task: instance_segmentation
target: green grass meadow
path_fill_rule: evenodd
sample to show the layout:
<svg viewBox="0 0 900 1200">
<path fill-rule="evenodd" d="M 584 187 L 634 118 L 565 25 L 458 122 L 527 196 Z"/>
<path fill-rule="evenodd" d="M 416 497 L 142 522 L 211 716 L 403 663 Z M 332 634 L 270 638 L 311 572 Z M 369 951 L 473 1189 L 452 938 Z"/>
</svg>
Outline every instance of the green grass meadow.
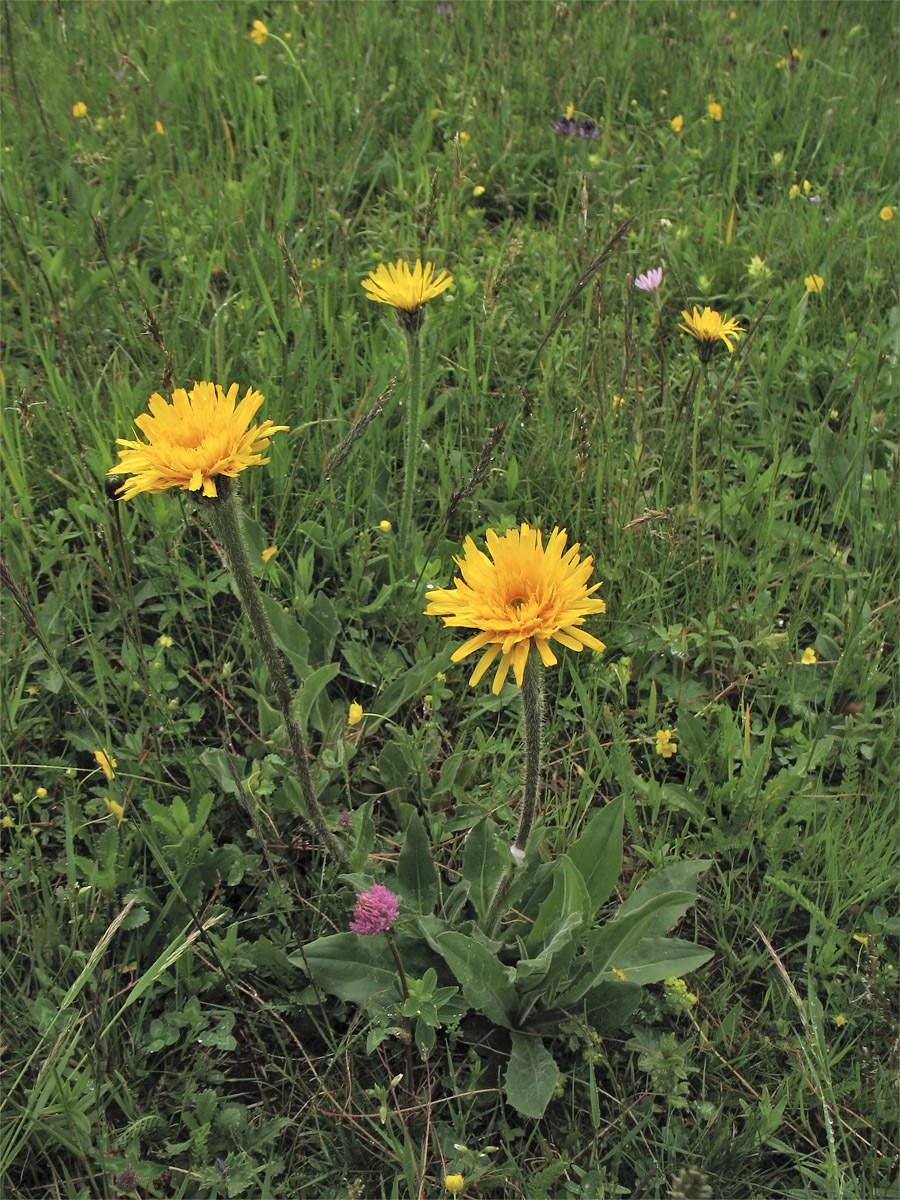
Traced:
<svg viewBox="0 0 900 1200">
<path fill-rule="evenodd" d="M 2 1067 L 0 1193 L 5 1197 L 429 1198 L 463 1176 L 462 1200 L 884 1198 L 898 1194 L 898 1084 L 898 396 L 900 392 L 898 4 L 530 0 L 248 3 L 22 1 L 2 6 L 2 426 Z M 437 913 L 464 903 L 475 830 L 516 831 L 523 766 L 517 686 L 467 685 L 474 661 L 450 662 L 465 633 L 424 615 L 428 587 L 450 587 L 463 541 L 527 523 L 549 535 L 558 525 L 592 557 L 608 611 L 587 624 L 607 650 L 560 654 L 549 671 L 536 854 L 549 871 L 599 812 L 622 805 L 625 854 L 604 919 L 656 872 L 708 861 L 673 933 L 710 953 L 682 982 L 649 982 L 620 1022 L 568 1009 L 542 1040 L 557 1066 L 537 1117 L 510 1103 L 508 1032 L 477 1011 L 446 1012 L 427 1055 L 410 1036 L 381 1036 L 384 1011 L 328 993 L 303 969 L 305 946 L 348 929 L 361 876 L 401 886 L 404 936 L 423 926 L 402 885 L 413 850 L 433 860 Z M 289 427 L 239 480 L 247 540 L 296 692 L 314 786 L 330 826 L 357 848 L 350 877 L 322 853 L 306 821 L 281 716 L 220 550 L 187 491 L 110 500 L 105 477 L 149 397 L 201 379 L 262 391 L 260 417 Z M 408 362 L 396 313 L 367 299 L 360 282 L 378 263 L 420 257 L 453 274 L 453 288 L 425 305 L 423 418 L 410 547 L 398 539 Z M 680 315 L 697 304 L 738 319 L 742 337 L 703 365 Z M 589 134 L 565 136 L 552 127 L 568 107 Z M 657 295 L 634 288 L 635 276 L 664 267 Z M 442 977 L 471 1000 L 470 979 Z M 657 752 L 664 729 L 678 751 Z"/>
</svg>

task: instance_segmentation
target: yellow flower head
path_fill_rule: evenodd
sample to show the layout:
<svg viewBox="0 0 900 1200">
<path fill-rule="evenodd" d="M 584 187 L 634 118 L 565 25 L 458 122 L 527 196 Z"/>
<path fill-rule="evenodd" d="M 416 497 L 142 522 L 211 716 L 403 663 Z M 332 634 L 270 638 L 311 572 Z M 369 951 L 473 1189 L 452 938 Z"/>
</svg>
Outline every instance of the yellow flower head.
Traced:
<svg viewBox="0 0 900 1200">
<path fill-rule="evenodd" d="M 160 135 L 166 135 L 166 130 L 162 123 L 157 119 L 155 122 L 155 132 Z"/>
<path fill-rule="evenodd" d="M 483 185 L 478 185 L 473 188 L 472 194 L 474 198 L 477 198 L 484 194 L 486 190 Z"/>
<path fill-rule="evenodd" d="M 715 101 L 710 101 L 708 105 L 708 112 L 711 119 L 718 122 L 722 120 L 722 108 L 720 104 Z"/>
<path fill-rule="evenodd" d="M 257 19 L 252 22 L 251 32 L 249 36 L 256 44 L 261 46 L 269 36 L 269 32 L 267 27 L 261 20 Z"/>
<path fill-rule="evenodd" d="M 735 319 L 731 319 L 706 306 L 701 314 L 695 306 L 691 315 L 687 310 L 681 310 L 685 323 L 678 326 L 699 343 L 699 354 L 702 362 L 708 362 L 717 341 L 722 341 L 730 353 L 734 350 L 730 338 L 738 340 L 743 332 Z"/>
<path fill-rule="evenodd" d="M 263 563 L 268 563 L 278 552 L 278 545 L 273 545 L 268 547 L 262 551 L 261 555 Z"/>
<path fill-rule="evenodd" d="M 568 120 L 572 119 L 574 112 L 574 103 L 569 103 L 566 108 L 565 115 Z"/>
<path fill-rule="evenodd" d="M 108 781 L 115 777 L 115 770 L 117 766 L 117 761 L 102 750 L 97 750 L 94 755 L 97 764 L 101 767 Z"/>
<path fill-rule="evenodd" d="M 792 199 L 796 198 L 800 192 L 800 188 L 798 184 L 793 184 L 789 190 L 789 198 Z"/>
<path fill-rule="evenodd" d="M 500 536 L 490 528 L 485 536 L 490 557 L 478 549 L 471 537 L 466 538 L 462 556 L 454 558 L 464 578 L 455 580 L 453 588 L 432 590 L 425 614 L 441 617 L 446 625 L 480 630 L 455 651 L 451 658 L 455 663 L 487 647 L 468 682 L 474 687 L 499 655 L 500 660 L 491 689 L 499 695 L 511 665 L 519 687 L 533 641 L 545 667 L 558 662 L 548 642 L 552 639 L 577 652 L 585 646 L 598 651 L 606 649 L 603 643 L 581 628 L 587 616 L 606 611 L 604 600 L 591 596 L 602 584 L 586 585 L 593 568 L 593 558 L 579 559 L 579 543 L 566 552 L 566 531 L 555 528 L 545 550 L 541 533 L 525 524 Z"/>
<path fill-rule="evenodd" d="M 813 665 L 817 663 L 817 653 L 813 647 L 807 647 L 803 652 L 801 659 L 801 663 L 804 665 Z"/>
<path fill-rule="evenodd" d="M 382 532 L 386 533 L 390 532 L 392 528 L 392 523 L 388 520 L 385 519 L 379 522 L 379 528 Z"/>
<path fill-rule="evenodd" d="M 423 270 L 420 258 L 416 260 L 415 268 L 411 271 L 406 261 L 399 258 L 395 264 L 379 264 L 362 283 L 369 299 L 413 314 L 427 301 L 439 295 L 452 285 L 454 278 L 442 269 L 436 276 L 433 264 L 427 262 Z"/>
<path fill-rule="evenodd" d="M 683 114 L 678 114 L 672 118 L 670 123 L 673 131 L 677 133 L 682 130 L 684 123 Z"/>
<path fill-rule="evenodd" d="M 159 493 L 172 488 L 201 492 L 206 497 L 217 497 L 216 476 L 235 477 L 247 467 L 268 462 L 260 453 L 266 449 L 270 435 L 290 427 L 273 425 L 268 419 L 256 427 L 249 424 L 265 398 L 257 391 L 249 388 L 243 400 L 236 405 L 238 385 L 234 382 L 226 395 L 221 386 L 207 382 L 195 383 L 190 393 L 181 388 L 174 390 L 171 404 L 158 394 L 152 396 L 148 404 L 149 412 L 137 416 L 134 423 L 146 436 L 147 442 L 118 438 L 120 462 L 107 473 L 126 473 L 134 476 L 122 485 L 117 495 L 126 501 L 141 492 Z"/>
<path fill-rule="evenodd" d="M 348 723 L 350 726 L 354 726 L 360 722 L 364 714 L 364 709 L 359 703 L 354 702 L 350 705 L 348 717 Z"/>
<path fill-rule="evenodd" d="M 72 108 L 72 113 L 75 118 L 83 118 L 87 113 L 87 106 L 82 100 L 74 104 Z"/>
<path fill-rule="evenodd" d="M 46 798 L 48 794 L 47 788 L 41 786 L 37 788 L 35 794 L 36 798 L 41 799 Z"/>
<path fill-rule="evenodd" d="M 454 1174 L 445 1176 L 444 1184 L 447 1190 L 455 1197 L 464 1189 L 465 1184 L 464 1177 L 459 1174 Z"/>
<path fill-rule="evenodd" d="M 803 179 L 803 189 L 804 195 L 809 195 L 812 190 L 812 185 L 808 179 Z"/>
<path fill-rule="evenodd" d="M 672 739 L 673 729 L 665 729 L 657 731 L 656 738 L 656 750 L 658 754 L 667 759 L 676 754 L 678 748 L 676 743 Z"/>
<path fill-rule="evenodd" d="M 811 293 L 816 292 L 821 292 L 824 287 L 824 278 L 816 274 L 811 274 L 806 277 L 804 281 L 807 292 Z"/>
<path fill-rule="evenodd" d="M 890 206 L 884 206 L 880 211 L 880 218 L 884 221 L 889 221 L 893 219 L 894 212 Z"/>
</svg>

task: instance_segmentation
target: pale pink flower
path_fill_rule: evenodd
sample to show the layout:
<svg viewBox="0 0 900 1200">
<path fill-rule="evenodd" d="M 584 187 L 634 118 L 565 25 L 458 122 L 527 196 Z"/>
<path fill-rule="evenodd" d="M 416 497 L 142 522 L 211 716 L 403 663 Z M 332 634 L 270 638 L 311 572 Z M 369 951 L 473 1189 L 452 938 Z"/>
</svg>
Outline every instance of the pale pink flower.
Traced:
<svg viewBox="0 0 900 1200">
<path fill-rule="evenodd" d="M 640 275 L 634 280 L 634 286 L 639 289 L 651 293 L 656 292 L 659 288 L 662 282 L 663 270 L 662 266 L 652 269 L 647 272 Z"/>
<path fill-rule="evenodd" d="M 398 905 L 398 897 L 381 884 L 374 884 L 369 891 L 357 895 L 354 917 L 349 926 L 350 930 L 358 935 L 373 936 L 390 929 L 396 920 Z"/>
</svg>

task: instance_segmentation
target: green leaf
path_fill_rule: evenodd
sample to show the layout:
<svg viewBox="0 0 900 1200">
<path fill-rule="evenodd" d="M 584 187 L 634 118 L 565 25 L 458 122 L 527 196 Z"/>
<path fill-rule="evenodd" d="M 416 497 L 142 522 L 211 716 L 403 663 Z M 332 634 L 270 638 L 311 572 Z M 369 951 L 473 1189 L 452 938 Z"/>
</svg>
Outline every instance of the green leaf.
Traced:
<svg viewBox="0 0 900 1200">
<path fill-rule="evenodd" d="M 665 908 L 676 895 L 685 902 L 686 907 L 693 901 L 692 895 L 674 893 L 650 899 L 643 907 L 626 914 L 620 910 L 616 918 L 584 939 L 588 957 L 579 960 L 580 970 L 558 1002 L 561 1007 L 569 1007 L 604 978 L 615 977 L 611 975 L 613 968 L 619 969 L 619 958 L 632 949 L 648 931 L 658 911 Z"/>
<path fill-rule="evenodd" d="M 423 825 L 417 814 L 413 814 L 408 823 L 397 867 L 397 876 L 400 895 L 420 914 L 425 915 L 433 912 L 439 891 L 439 878 L 433 862 L 428 838 Z"/>
<path fill-rule="evenodd" d="M 532 989 L 546 977 L 555 957 L 559 957 L 559 952 L 569 946 L 569 953 L 561 957 L 565 960 L 556 964 L 557 970 L 553 973 L 560 974 L 566 968 L 574 953 L 574 949 L 571 945 L 574 930 L 582 924 L 583 918 L 579 912 L 571 912 L 562 916 L 547 929 L 544 938 L 544 947 L 534 958 L 520 958 L 516 968 L 516 982 L 519 988 L 527 987 Z"/>
<path fill-rule="evenodd" d="M 579 870 L 565 854 L 557 859 L 553 866 L 553 885 L 549 895 L 542 902 L 533 925 L 524 942 L 528 955 L 534 955 L 545 946 L 545 936 L 561 917 L 576 913 L 583 919 L 589 919 L 592 911 L 586 886 Z"/>
<path fill-rule="evenodd" d="M 669 904 L 657 910 L 653 923 L 647 931 L 648 936 L 663 935 L 678 922 L 696 898 L 696 887 L 698 879 L 712 864 L 711 860 L 686 860 L 659 871 L 641 883 L 623 904 L 617 915 L 617 920 L 646 905 L 649 900 L 671 893 L 681 893 L 676 900 L 674 896 Z M 684 893 L 691 893 L 690 898 L 686 898 Z"/>
<path fill-rule="evenodd" d="M 511 1105 L 522 1115 L 535 1119 L 542 1118 L 559 1078 L 559 1070 L 554 1060 L 539 1038 L 511 1031 L 512 1051 L 504 1082 L 504 1090 Z"/>
<path fill-rule="evenodd" d="M 609 897 L 621 872 L 622 862 L 622 836 L 624 809 L 624 800 L 620 798 L 605 806 L 595 815 L 572 846 L 567 850 L 567 855 L 581 873 L 589 895 L 592 913 L 596 911 Z"/>
<path fill-rule="evenodd" d="M 616 957 L 615 966 L 623 972 L 628 982 L 643 985 L 659 982 L 669 977 L 680 977 L 697 969 L 711 958 L 713 952 L 683 939 L 645 936 L 630 950 Z M 601 979 L 610 980 L 614 978 L 610 969 Z"/>
<path fill-rule="evenodd" d="M 496 1024 L 509 1026 L 518 1001 L 507 970 L 487 947 L 461 933 L 450 931 L 433 938 L 434 946 L 442 956 L 458 981 L 468 1003 Z"/>
<path fill-rule="evenodd" d="M 354 830 L 356 841 L 350 855 L 351 865 L 356 872 L 361 872 L 365 866 L 375 842 L 375 828 L 372 812 L 374 801 L 370 800 L 354 812 L 353 817 Z"/>
<path fill-rule="evenodd" d="M 299 950 L 288 957 L 294 965 L 310 972 L 317 988 L 348 1002 L 364 1005 L 372 996 L 390 991 L 396 976 L 396 967 L 386 940 L 381 937 L 365 937 L 352 933 L 341 933 L 320 938 L 306 945 L 302 954 Z"/>
<path fill-rule="evenodd" d="M 462 876 L 471 885 L 470 897 L 480 920 L 484 918 L 504 870 L 504 860 L 495 843 L 499 826 L 486 816 L 477 821 L 466 838 L 463 855 Z"/>
<path fill-rule="evenodd" d="M 305 736 L 309 714 L 320 693 L 340 672 L 340 663 L 332 662 L 306 675 L 295 705 L 295 715 Z"/>
</svg>

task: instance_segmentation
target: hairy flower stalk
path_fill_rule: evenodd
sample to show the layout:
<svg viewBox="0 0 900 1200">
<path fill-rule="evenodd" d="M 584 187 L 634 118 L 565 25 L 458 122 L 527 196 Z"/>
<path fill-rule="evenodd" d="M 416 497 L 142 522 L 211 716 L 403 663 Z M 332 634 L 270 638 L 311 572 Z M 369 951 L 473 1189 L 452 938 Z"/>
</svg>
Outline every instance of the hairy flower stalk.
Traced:
<svg viewBox="0 0 900 1200">
<path fill-rule="evenodd" d="M 412 513 L 412 500 L 418 467 L 419 451 L 419 433 L 421 414 L 422 347 L 421 342 L 421 322 L 411 322 L 405 330 L 408 351 L 409 375 L 408 404 L 404 469 L 404 478 L 399 529 L 400 546 L 404 550 L 410 543 Z"/>
<path fill-rule="evenodd" d="M 521 690 L 523 739 L 525 759 L 519 830 L 515 841 L 510 848 L 512 861 L 508 864 L 499 882 L 489 908 L 485 924 L 487 935 L 493 937 L 500 918 L 502 905 L 513 879 L 514 863 L 519 865 L 524 859 L 528 840 L 536 813 L 540 782 L 543 714 L 544 706 L 543 666 L 537 654 L 530 651 L 525 667 Z"/>
<path fill-rule="evenodd" d="M 329 827 L 316 798 L 307 760 L 305 747 L 301 731 L 292 709 L 293 695 L 262 601 L 240 526 L 240 504 L 235 483 L 223 477 L 218 484 L 219 497 L 201 500 L 201 507 L 222 547 L 259 649 L 267 668 L 279 708 L 284 719 L 293 757 L 309 819 L 330 854 L 346 867 L 350 861 Z"/>
<path fill-rule="evenodd" d="M 227 391 L 212 382 L 196 382 L 190 392 L 176 387 L 170 402 L 156 393 L 150 399 L 147 413 L 140 414 L 133 424 L 146 438 L 118 439 L 120 461 L 107 474 L 126 473 L 131 475 L 116 491 L 116 496 L 126 501 L 143 492 L 155 494 L 177 488 L 194 494 L 220 542 L 271 679 L 284 720 L 309 817 L 328 851 L 346 867 L 350 862 L 328 826 L 315 797 L 300 728 L 292 712 L 292 692 L 262 602 L 240 526 L 240 509 L 236 478 L 244 470 L 270 461 L 262 457 L 272 434 L 288 429 L 267 420 L 258 425 L 250 425 L 264 398 L 251 387 L 239 403 L 236 382 Z"/>
<path fill-rule="evenodd" d="M 407 421 L 403 487 L 399 533 L 400 547 L 406 549 L 410 541 L 412 517 L 412 500 L 419 459 L 419 434 L 422 400 L 422 356 L 421 333 L 424 320 L 424 304 L 451 286 L 454 278 L 443 270 L 436 274 L 433 264 L 427 262 L 424 268 L 418 258 L 412 271 L 404 260 L 398 259 L 395 264 L 381 264 L 361 283 L 369 299 L 393 307 L 396 311 L 406 338 L 409 364 L 409 385 L 407 397 Z"/>
</svg>

